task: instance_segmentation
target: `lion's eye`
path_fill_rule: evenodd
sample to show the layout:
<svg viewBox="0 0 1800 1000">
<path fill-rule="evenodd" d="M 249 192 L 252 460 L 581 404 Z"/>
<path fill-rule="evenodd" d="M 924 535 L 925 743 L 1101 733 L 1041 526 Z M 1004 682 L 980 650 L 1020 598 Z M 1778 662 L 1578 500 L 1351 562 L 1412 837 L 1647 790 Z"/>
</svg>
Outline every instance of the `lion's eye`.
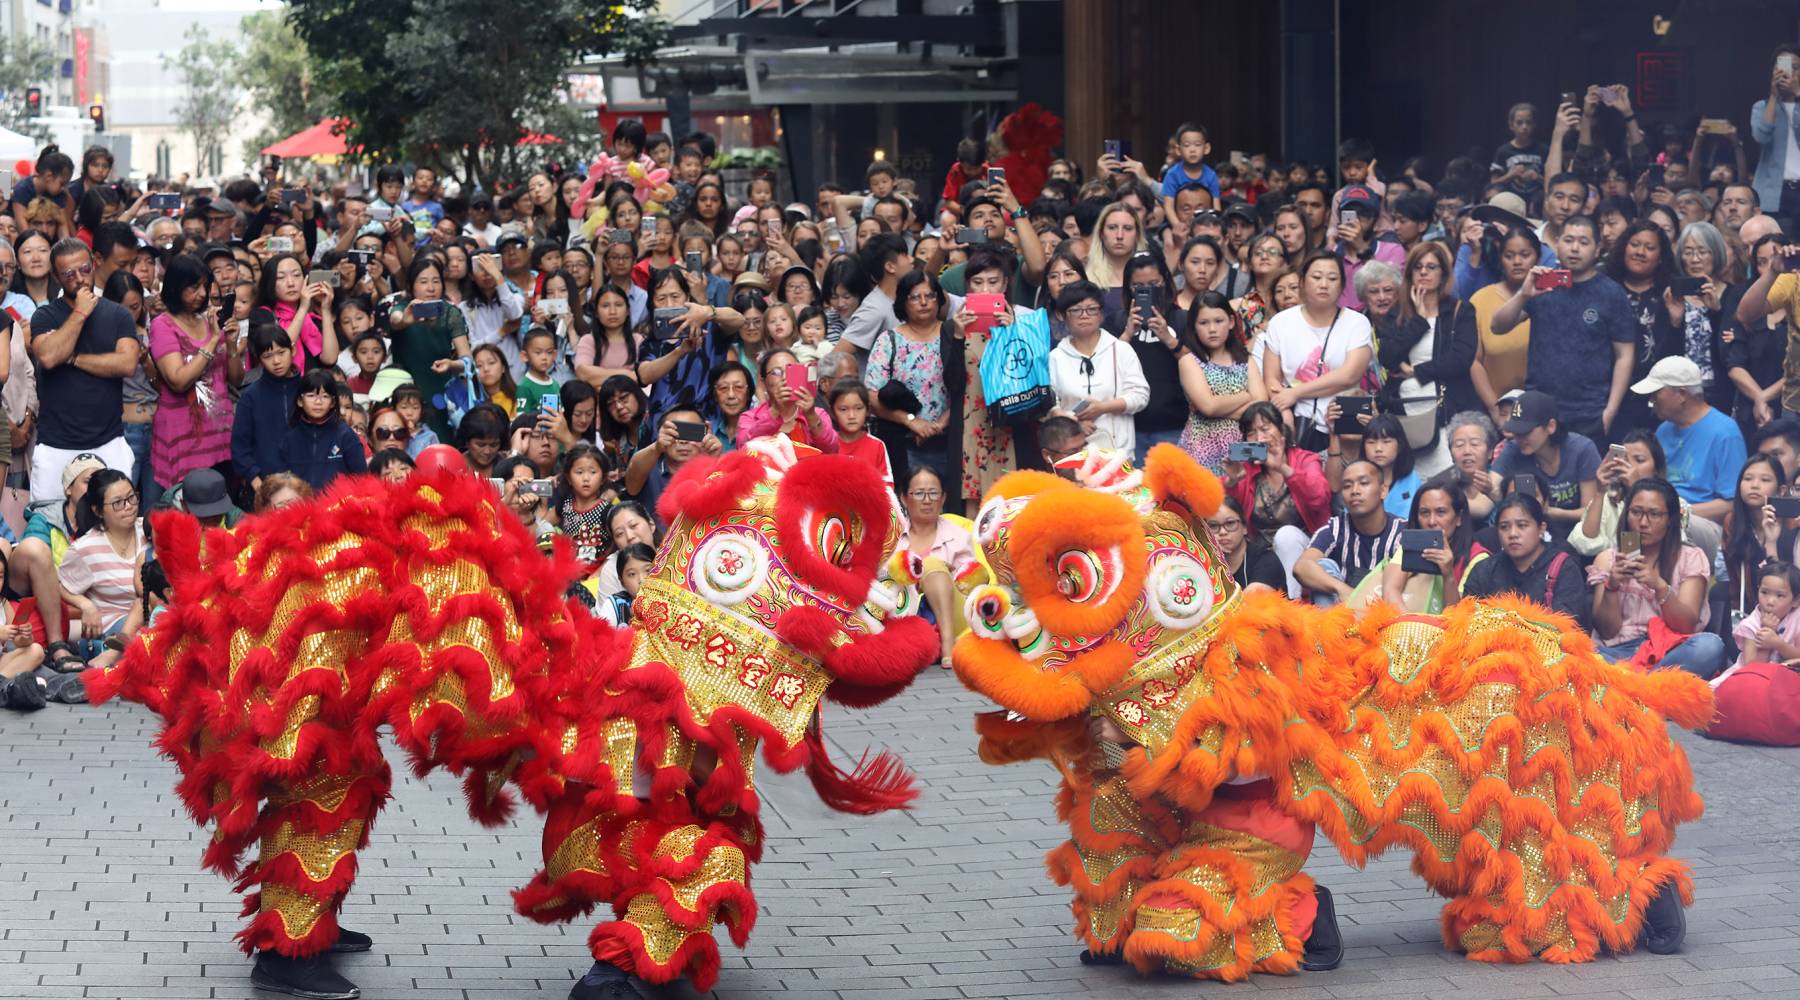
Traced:
<svg viewBox="0 0 1800 1000">
<path fill-rule="evenodd" d="M 1071 549 L 1063 552 L 1055 561 L 1057 588 L 1066 599 L 1074 603 L 1085 603 L 1092 600 L 1100 591 L 1105 581 L 1105 573 L 1100 559 L 1093 551 L 1084 549 Z"/>
<path fill-rule="evenodd" d="M 815 525 L 814 536 L 815 547 L 823 560 L 837 566 L 847 566 L 850 561 L 854 542 L 852 527 L 844 518 L 833 515 L 821 518 Z"/>
</svg>

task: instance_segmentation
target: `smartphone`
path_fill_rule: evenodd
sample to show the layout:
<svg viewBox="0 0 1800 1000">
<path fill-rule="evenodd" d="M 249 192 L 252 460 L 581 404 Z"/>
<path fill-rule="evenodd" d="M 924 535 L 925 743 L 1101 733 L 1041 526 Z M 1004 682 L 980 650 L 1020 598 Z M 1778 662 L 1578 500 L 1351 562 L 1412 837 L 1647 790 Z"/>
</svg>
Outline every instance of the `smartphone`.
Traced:
<svg viewBox="0 0 1800 1000">
<path fill-rule="evenodd" d="M 1132 293 L 1134 310 L 1138 315 L 1141 322 L 1147 322 L 1154 308 L 1151 290 L 1147 288 L 1134 288 Z"/>
<path fill-rule="evenodd" d="M 1251 461 L 1260 462 L 1266 461 L 1268 448 L 1266 443 L 1259 442 L 1237 441 L 1229 444 L 1227 457 L 1228 461 L 1241 462 Z"/>
<path fill-rule="evenodd" d="M 148 207 L 153 210 L 158 211 L 178 212 L 182 206 L 181 194 L 177 193 L 157 193 L 149 196 Z"/>
<path fill-rule="evenodd" d="M 642 216 L 640 224 L 640 232 L 641 236 L 646 238 L 655 236 L 657 228 L 656 216 L 647 214 Z"/>
<path fill-rule="evenodd" d="M 1373 396 L 1339 396 L 1337 400 L 1341 412 L 1333 427 L 1334 433 L 1343 436 L 1362 437 L 1366 428 L 1358 419 L 1359 414 L 1372 413 Z"/>
<path fill-rule="evenodd" d="M 696 442 L 702 441 L 706 433 L 706 425 L 700 422 L 686 421 L 675 421 L 673 424 L 677 440 Z"/>
<path fill-rule="evenodd" d="M 1696 296 L 1700 294 L 1705 283 L 1705 278 L 1683 276 L 1674 278 L 1670 282 L 1671 293 L 1678 298 L 1690 296 Z"/>
<path fill-rule="evenodd" d="M 1641 539 L 1639 533 L 1634 531 L 1622 531 L 1619 535 L 1618 549 L 1621 554 L 1634 555 L 1641 551 Z"/>
<path fill-rule="evenodd" d="M 665 307 L 656 309 L 653 318 L 653 329 L 656 339 L 667 342 L 673 342 L 681 339 L 684 334 L 681 322 L 687 315 L 687 310 L 682 307 Z"/>
<path fill-rule="evenodd" d="M 537 478 L 530 481 L 527 488 L 531 494 L 540 498 L 548 499 L 554 495 L 555 483 L 552 479 Z"/>
<path fill-rule="evenodd" d="M 796 363 L 785 366 L 783 378 L 785 385 L 790 389 L 803 389 L 810 395 L 814 393 L 811 372 L 808 366 Z"/>
<path fill-rule="evenodd" d="M 1513 477 L 1514 494 L 1529 496 L 1537 498 L 1541 496 L 1536 475 L 1521 472 Z"/>
<path fill-rule="evenodd" d="M 1535 276 L 1533 280 L 1535 288 L 1540 291 L 1558 289 L 1564 289 L 1572 287 L 1572 273 L 1566 269 L 1554 269 Z"/>
<path fill-rule="evenodd" d="M 538 304 L 547 316 L 567 316 L 571 312 L 567 299 L 559 298 L 546 298 L 539 300 Z"/>
<path fill-rule="evenodd" d="M 332 288 L 340 287 L 341 277 L 338 271 L 334 269 L 317 269 L 309 272 L 306 277 L 306 284 L 322 284 Z"/>
<path fill-rule="evenodd" d="M 1359 215 L 1357 211 L 1353 209 L 1344 209 L 1340 211 L 1340 225 L 1354 225 L 1358 223 L 1359 219 Z"/>
<path fill-rule="evenodd" d="M 957 232 L 956 242 L 959 244 L 972 246 L 989 242 L 988 236 L 985 229 L 969 227 L 960 227 Z"/>
<path fill-rule="evenodd" d="M 281 204 L 285 205 L 289 205 L 301 202 L 305 199 L 305 192 L 300 189 L 283 189 L 280 195 Z"/>
<path fill-rule="evenodd" d="M 1709 134 L 1730 134 L 1732 126 L 1728 119 L 1708 118 L 1702 118 L 1699 125 L 1700 131 Z"/>
<path fill-rule="evenodd" d="M 222 322 L 229 319 L 235 311 L 235 293 L 226 293 L 221 298 L 218 312 Z"/>
<path fill-rule="evenodd" d="M 438 319 L 444 314 L 445 301 L 441 300 L 414 301 L 411 305 L 412 315 L 418 320 Z"/>
<path fill-rule="evenodd" d="M 991 318 L 1001 316 L 1005 310 L 1005 299 L 1003 295 L 996 293 L 972 293 L 967 295 L 965 301 L 968 309 L 979 317 Z"/>
<path fill-rule="evenodd" d="M 1085 399 L 1080 399 L 1071 408 L 1072 413 L 1078 415 L 1082 413 L 1091 406 L 1091 400 Z"/>
<path fill-rule="evenodd" d="M 691 273 L 697 273 L 701 271 L 703 266 L 703 254 L 697 251 L 689 251 L 684 254 L 684 258 L 686 269 Z"/>
<path fill-rule="evenodd" d="M 1625 447 L 1621 444 L 1614 444 L 1609 446 L 1606 459 L 1623 461 L 1627 459 L 1627 453 Z"/>
<path fill-rule="evenodd" d="M 280 237 L 270 236 L 268 243 L 268 247 L 271 253 L 289 253 L 293 252 L 294 246 L 292 238 L 288 237 Z"/>
<path fill-rule="evenodd" d="M 1784 255 L 1783 259 L 1785 272 L 1792 273 L 1800 270 L 1800 249 Z"/>
<path fill-rule="evenodd" d="M 1666 175 L 1665 164 L 1653 164 L 1648 169 L 1648 186 L 1653 190 L 1666 187 Z"/>
<path fill-rule="evenodd" d="M 557 413 L 560 409 L 560 396 L 555 394 L 543 396 L 539 400 L 539 413 Z"/>
<path fill-rule="evenodd" d="M 606 241 L 608 245 L 629 245 L 633 242 L 631 233 L 627 230 L 621 229 L 612 229 L 607 232 Z"/>
<path fill-rule="evenodd" d="M 354 249 L 346 252 L 346 257 L 352 261 L 359 270 L 367 267 L 374 257 L 374 251 L 363 249 Z"/>
<path fill-rule="evenodd" d="M 1004 182 L 1006 176 L 1005 169 L 1000 167 L 988 167 L 986 173 L 986 182 L 991 185 L 996 182 Z"/>
<path fill-rule="evenodd" d="M 370 205 L 367 210 L 370 220 L 381 223 L 386 223 L 394 217 L 394 210 L 391 206 L 381 205 Z"/>
<path fill-rule="evenodd" d="M 1437 565 L 1424 558 L 1423 553 L 1426 549 L 1443 548 L 1445 544 L 1443 532 L 1439 529 L 1408 529 L 1401 532 L 1400 541 L 1402 552 L 1402 569 L 1408 572 L 1441 575 Z"/>
<path fill-rule="evenodd" d="M 1561 93 L 1561 104 L 1575 105 L 1578 109 L 1582 104 L 1581 95 L 1575 91 L 1566 91 Z"/>
<path fill-rule="evenodd" d="M 1772 507 L 1778 518 L 1785 520 L 1795 518 L 1800 518 L 1800 497 L 1786 496 L 1769 497 L 1766 502 Z"/>
<path fill-rule="evenodd" d="M 1791 74 L 1795 71 L 1796 62 L 1795 57 L 1792 53 L 1783 53 L 1776 59 L 1776 66 L 1783 72 Z"/>
<path fill-rule="evenodd" d="M 508 480 L 503 478 L 494 478 L 490 477 L 489 481 L 496 493 L 504 496 L 505 489 L 505 485 Z"/>
<path fill-rule="evenodd" d="M 1114 139 L 1105 139 L 1103 143 L 1103 150 L 1105 155 L 1117 161 L 1123 160 L 1122 144 L 1120 140 Z M 1115 167 L 1112 172 L 1116 173 L 1121 172 L 1121 168 Z"/>
</svg>

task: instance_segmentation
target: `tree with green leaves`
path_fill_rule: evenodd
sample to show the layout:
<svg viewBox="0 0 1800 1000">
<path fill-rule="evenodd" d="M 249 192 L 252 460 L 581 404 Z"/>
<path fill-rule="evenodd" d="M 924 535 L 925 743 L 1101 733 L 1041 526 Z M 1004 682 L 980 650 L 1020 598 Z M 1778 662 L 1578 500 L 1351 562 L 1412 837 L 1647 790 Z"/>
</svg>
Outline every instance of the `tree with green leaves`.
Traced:
<svg viewBox="0 0 1800 1000">
<path fill-rule="evenodd" d="M 48 142 L 49 134 L 47 129 L 31 121 L 26 106 L 26 91 L 33 86 L 41 86 L 51 79 L 56 66 L 56 57 L 51 49 L 34 38 L 23 35 L 12 35 L 0 40 L 0 95 L 0 125 Z"/>
<path fill-rule="evenodd" d="M 279 11 L 261 11 L 245 17 L 240 25 L 244 40 L 236 74 L 248 93 L 249 104 L 268 115 L 268 124 L 245 145 L 245 160 L 254 163 L 261 150 L 274 142 L 317 124 L 330 113 L 325 94 L 314 84 L 310 51 Z"/>
<path fill-rule="evenodd" d="M 353 122 L 347 140 L 377 163 L 410 160 L 486 185 L 519 169 L 522 155 L 541 155 L 541 150 L 519 150 L 518 141 L 529 133 L 580 125 L 565 111 L 565 72 L 589 55 L 621 53 L 644 60 L 666 39 L 666 24 L 652 15 L 657 0 L 536 0 L 291 0 L 289 22 L 313 53 L 317 82 L 329 95 L 331 109 Z"/>
<path fill-rule="evenodd" d="M 175 55 L 162 55 L 163 67 L 178 75 L 182 90 L 174 109 L 175 121 L 193 138 L 196 149 L 196 174 L 207 173 L 208 152 L 219 144 L 228 132 L 236 114 L 242 91 L 238 78 L 239 51 L 231 41 L 215 39 L 197 24 L 190 27 L 184 36 L 186 43 Z"/>
</svg>

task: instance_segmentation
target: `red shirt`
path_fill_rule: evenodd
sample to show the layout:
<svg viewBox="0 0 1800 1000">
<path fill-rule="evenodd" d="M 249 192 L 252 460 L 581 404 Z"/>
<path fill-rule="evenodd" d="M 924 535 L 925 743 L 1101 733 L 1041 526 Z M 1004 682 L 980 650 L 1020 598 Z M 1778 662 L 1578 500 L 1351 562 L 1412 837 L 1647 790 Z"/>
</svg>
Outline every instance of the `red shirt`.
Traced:
<svg viewBox="0 0 1800 1000">
<path fill-rule="evenodd" d="M 947 201 L 957 201 L 962 187 L 971 182 L 985 178 L 988 164 L 984 163 L 978 167 L 976 173 L 972 175 L 967 174 L 962 164 L 958 162 L 952 164 L 947 173 L 945 184 L 941 197 Z"/>
<path fill-rule="evenodd" d="M 840 435 L 838 439 L 838 454 L 851 456 L 869 464 L 883 475 L 884 481 L 892 486 L 893 478 L 886 446 L 882 441 L 865 432 L 854 441 Z"/>
</svg>

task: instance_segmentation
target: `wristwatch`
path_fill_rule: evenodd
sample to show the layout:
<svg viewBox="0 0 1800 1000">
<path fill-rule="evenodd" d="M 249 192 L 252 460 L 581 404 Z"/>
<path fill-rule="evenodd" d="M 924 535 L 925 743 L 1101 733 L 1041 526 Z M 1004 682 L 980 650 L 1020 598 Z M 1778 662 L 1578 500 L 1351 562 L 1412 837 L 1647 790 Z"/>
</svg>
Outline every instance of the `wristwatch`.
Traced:
<svg viewBox="0 0 1800 1000">
<path fill-rule="evenodd" d="M 1025 207 L 1021 206 L 1010 213 L 1010 218 L 1015 221 L 1021 220 L 1027 218 L 1029 214 Z"/>
</svg>

